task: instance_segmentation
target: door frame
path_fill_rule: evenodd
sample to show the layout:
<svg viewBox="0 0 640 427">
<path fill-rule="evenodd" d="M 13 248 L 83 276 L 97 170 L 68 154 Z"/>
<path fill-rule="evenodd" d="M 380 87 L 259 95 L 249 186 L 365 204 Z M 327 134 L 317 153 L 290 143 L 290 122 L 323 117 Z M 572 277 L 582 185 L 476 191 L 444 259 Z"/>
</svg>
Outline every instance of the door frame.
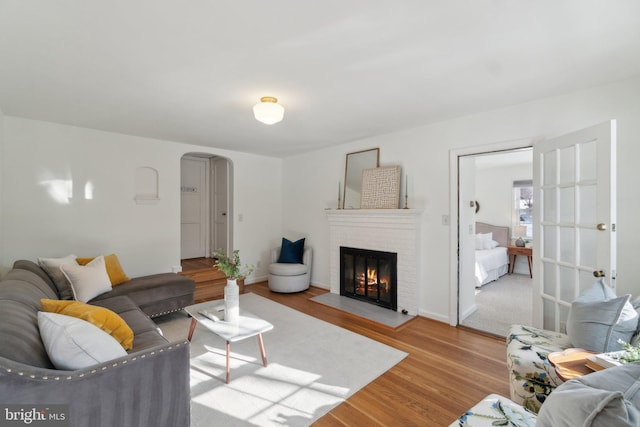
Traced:
<svg viewBox="0 0 640 427">
<path fill-rule="evenodd" d="M 208 229 L 206 235 L 206 245 L 209 256 L 211 254 L 213 241 L 213 234 L 211 229 L 213 226 L 215 213 L 212 206 L 213 192 L 213 185 L 212 169 L 210 164 L 213 158 L 219 158 L 227 161 L 227 249 L 229 253 L 233 250 L 234 208 L 234 199 L 233 195 L 234 187 L 234 172 L 233 163 L 231 159 L 227 157 L 209 153 L 199 152 L 186 152 L 180 156 L 179 163 L 184 157 L 199 158 L 207 160 L 207 164 L 206 182 L 208 202 L 207 204 L 208 216 L 206 220 Z M 179 165 L 181 169 L 181 163 Z M 182 259 L 182 255 L 179 257 Z"/>
<path fill-rule="evenodd" d="M 450 294 L 449 303 L 449 325 L 458 327 L 459 311 L 458 297 L 460 288 L 459 271 L 459 219 L 460 215 L 459 196 L 459 184 L 458 179 L 459 175 L 458 158 L 466 156 L 503 152 L 532 147 L 536 139 L 532 138 L 524 138 L 522 139 L 512 140 L 450 150 L 449 168 L 450 172 L 450 187 L 449 191 L 450 197 L 449 220 L 450 261 L 449 288 Z"/>
</svg>

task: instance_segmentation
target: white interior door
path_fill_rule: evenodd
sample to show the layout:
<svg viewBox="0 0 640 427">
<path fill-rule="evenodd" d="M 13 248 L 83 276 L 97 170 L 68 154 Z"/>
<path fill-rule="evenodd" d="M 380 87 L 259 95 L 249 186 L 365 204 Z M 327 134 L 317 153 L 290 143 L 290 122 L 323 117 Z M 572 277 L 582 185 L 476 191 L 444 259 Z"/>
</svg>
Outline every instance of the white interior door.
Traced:
<svg viewBox="0 0 640 427">
<path fill-rule="evenodd" d="M 213 234 L 214 250 L 225 249 L 228 254 L 230 252 L 228 245 L 230 240 L 229 235 L 229 212 L 228 189 L 229 173 L 228 160 L 223 158 L 217 158 L 212 161 L 213 175 L 214 182 L 213 185 L 214 189 L 213 194 L 213 209 L 214 213 L 213 220 Z"/>
<path fill-rule="evenodd" d="M 207 256 L 209 228 L 208 223 L 208 188 L 207 183 L 208 159 L 185 157 L 181 159 L 181 259 L 195 258 Z"/>
<path fill-rule="evenodd" d="M 475 188 L 475 157 L 471 156 L 459 157 L 459 210 L 458 214 L 459 222 L 459 238 L 458 242 L 459 266 L 459 280 L 458 301 L 459 323 L 476 310 L 475 299 Z"/>
<path fill-rule="evenodd" d="M 615 176 L 616 122 L 612 121 L 553 139 L 534 144 L 534 189 L 537 208 L 534 217 L 534 302 L 533 321 L 535 326 L 558 331 L 565 331 L 567 315 L 572 301 L 595 281 L 594 275 L 604 276 L 607 283 L 615 288 L 616 251 L 615 238 L 615 201 L 616 187 Z"/>
</svg>

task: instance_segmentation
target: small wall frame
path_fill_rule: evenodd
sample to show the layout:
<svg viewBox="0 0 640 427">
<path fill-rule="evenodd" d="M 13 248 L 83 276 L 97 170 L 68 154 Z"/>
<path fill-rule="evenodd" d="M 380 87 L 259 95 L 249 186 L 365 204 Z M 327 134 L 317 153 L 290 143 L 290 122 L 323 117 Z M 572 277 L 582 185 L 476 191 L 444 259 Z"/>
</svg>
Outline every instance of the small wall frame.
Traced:
<svg viewBox="0 0 640 427">
<path fill-rule="evenodd" d="M 379 168 L 363 169 L 362 181 L 361 209 L 399 209 L 400 196 L 400 166 L 388 166 Z"/>
</svg>

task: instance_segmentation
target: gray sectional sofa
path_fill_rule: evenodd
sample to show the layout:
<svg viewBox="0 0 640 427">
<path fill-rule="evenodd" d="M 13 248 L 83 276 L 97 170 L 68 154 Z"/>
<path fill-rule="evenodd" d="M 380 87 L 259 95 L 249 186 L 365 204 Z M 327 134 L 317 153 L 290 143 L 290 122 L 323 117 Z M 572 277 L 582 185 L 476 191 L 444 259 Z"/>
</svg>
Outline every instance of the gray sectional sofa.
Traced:
<svg viewBox="0 0 640 427">
<path fill-rule="evenodd" d="M 137 278 L 117 286 L 89 302 L 112 310 L 124 319 L 134 333 L 133 348 L 126 356 L 87 368 L 73 371 L 57 370 L 50 360 L 40 336 L 37 315 L 41 307 L 40 299 L 59 299 L 56 287 L 45 272 L 34 262 L 21 260 L 16 262 L 0 283 L 0 405 L 65 405 L 70 426 L 188 426 L 190 421 L 189 348 L 188 341 L 168 342 L 150 318 L 174 311 L 193 303 L 194 282 L 176 274 L 170 273 Z"/>
</svg>

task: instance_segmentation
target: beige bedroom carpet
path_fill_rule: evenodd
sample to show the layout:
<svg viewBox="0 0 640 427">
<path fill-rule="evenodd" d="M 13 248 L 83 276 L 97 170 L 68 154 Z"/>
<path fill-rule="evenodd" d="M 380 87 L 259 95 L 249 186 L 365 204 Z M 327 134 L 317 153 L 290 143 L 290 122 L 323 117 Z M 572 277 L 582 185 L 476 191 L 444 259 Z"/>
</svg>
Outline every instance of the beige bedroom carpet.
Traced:
<svg viewBox="0 0 640 427">
<path fill-rule="evenodd" d="M 527 275 L 507 274 L 495 281 L 489 283 L 476 290 L 475 303 L 478 309 L 461 322 L 462 325 L 503 337 L 507 335 L 511 324 L 532 325 L 532 279 Z"/>
<path fill-rule="evenodd" d="M 240 307 L 274 324 L 274 329 L 263 335 L 268 361 L 268 367 L 262 366 L 257 340 L 253 338 L 231 344 L 231 382 L 225 385 L 225 341 L 201 326 L 196 328 L 191 345 L 191 426 L 308 426 L 406 357 L 406 353 L 300 312 L 252 293 L 240 296 Z M 168 340 L 185 339 L 190 321 L 182 312 L 156 320 Z"/>
</svg>

